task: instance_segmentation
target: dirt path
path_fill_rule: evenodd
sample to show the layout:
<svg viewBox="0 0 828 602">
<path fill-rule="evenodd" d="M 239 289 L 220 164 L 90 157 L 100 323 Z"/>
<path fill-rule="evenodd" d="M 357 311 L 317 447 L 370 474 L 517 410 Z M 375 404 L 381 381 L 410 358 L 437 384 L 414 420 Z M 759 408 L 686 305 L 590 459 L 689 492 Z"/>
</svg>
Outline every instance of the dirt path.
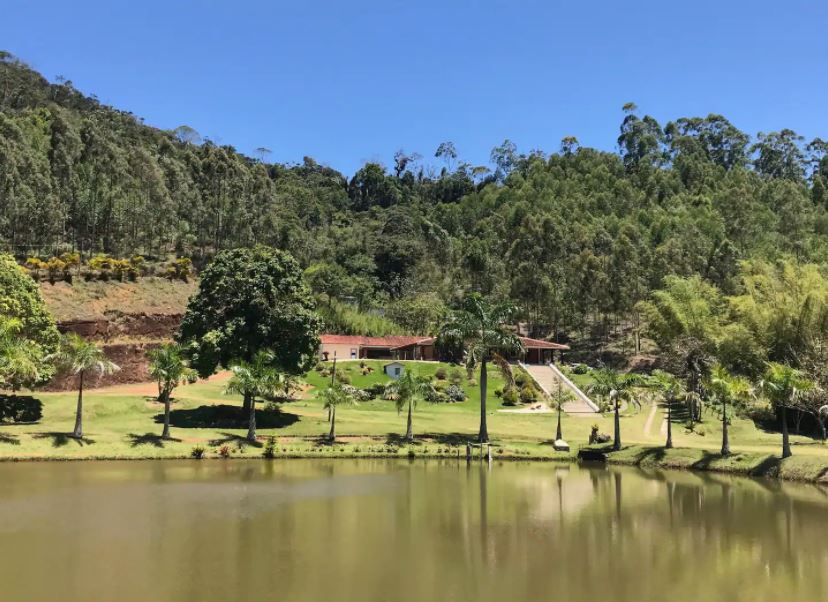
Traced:
<svg viewBox="0 0 828 602">
<path fill-rule="evenodd" d="M 158 386 L 154 381 L 146 382 L 115 385 L 93 389 L 89 389 L 90 392 L 120 395 L 155 396 L 158 394 Z M 206 379 L 198 381 L 199 383 L 208 381 L 213 382 L 223 382 L 230 377 L 230 371 L 221 371 Z"/>
<path fill-rule="evenodd" d="M 658 409 L 657 404 L 653 402 L 651 405 L 651 409 L 647 419 L 645 423 L 644 430 L 644 437 L 650 437 L 650 431 L 654 420 L 657 414 Z"/>
</svg>

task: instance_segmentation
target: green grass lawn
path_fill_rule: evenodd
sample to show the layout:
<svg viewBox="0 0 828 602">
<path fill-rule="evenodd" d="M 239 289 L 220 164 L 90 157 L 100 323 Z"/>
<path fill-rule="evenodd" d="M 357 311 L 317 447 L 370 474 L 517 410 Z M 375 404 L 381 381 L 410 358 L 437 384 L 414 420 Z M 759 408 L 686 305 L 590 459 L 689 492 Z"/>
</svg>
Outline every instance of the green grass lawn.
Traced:
<svg viewBox="0 0 828 602">
<path fill-rule="evenodd" d="M 245 444 L 246 417 L 242 415 L 240 397 L 222 394 L 226 374 L 177 389 L 173 406 L 172 433 L 177 441 L 160 441 L 162 406 L 154 400 L 154 384 L 127 385 L 85 392 L 85 438 L 80 442 L 65 435 L 73 429 L 76 392 L 37 393 L 35 397 L 43 403 L 41 420 L 30 424 L 5 424 L 0 427 L 0 459 L 162 458 L 188 456 L 195 445 L 205 446 L 208 456 L 216 456 L 220 447 L 227 444 L 234 456 L 261 456 L 261 451 Z M 320 436 L 328 432 L 327 413 L 315 396 L 315 389 L 326 385 L 328 380 L 314 371 L 305 377 L 309 388 L 294 401 L 280 404 L 277 410 L 259 409 L 259 438 L 277 437 L 277 455 L 374 455 L 379 454 L 456 456 L 477 433 L 479 417 L 479 385 L 462 380 L 469 398 L 465 402 L 449 404 L 421 403 L 414 414 L 414 430 L 419 439 L 413 446 L 399 445 L 399 437 L 405 430 L 405 415 L 398 415 L 392 401 L 372 400 L 337 412 L 337 431 L 342 443 L 332 446 L 321 443 Z M 792 435 L 795 458 L 774 464 L 769 458 L 780 455 L 780 435 L 759 430 L 752 421 L 736 418 L 730 428 L 731 444 L 736 455 L 726 460 L 716 459 L 722 430 L 714 414 L 706 415 L 703 424 L 692 433 L 677 422 L 672 429 L 676 450 L 663 451 L 663 409 L 645 403 L 641 412 L 632 407 L 622 417 L 622 437 L 625 448 L 613 461 L 750 472 L 766 466 L 785 476 L 813 479 L 823 475 L 828 464 L 828 446 L 809 438 Z M 496 372 L 489 372 L 488 426 L 497 457 L 570 459 L 571 455 L 552 451 L 550 441 L 555 432 L 556 416 L 551 413 L 507 413 L 493 391 L 504 384 Z M 563 418 L 563 434 L 575 451 L 588 440 L 591 425 L 597 422 L 604 433 L 612 433 L 612 415 Z M 367 362 L 375 371 L 363 376 L 357 361 L 342 361 L 337 366 L 350 376 L 353 386 L 362 387 L 389 381 L 382 371 L 383 361 Z M 410 361 L 408 368 L 432 377 L 441 364 Z"/>
</svg>

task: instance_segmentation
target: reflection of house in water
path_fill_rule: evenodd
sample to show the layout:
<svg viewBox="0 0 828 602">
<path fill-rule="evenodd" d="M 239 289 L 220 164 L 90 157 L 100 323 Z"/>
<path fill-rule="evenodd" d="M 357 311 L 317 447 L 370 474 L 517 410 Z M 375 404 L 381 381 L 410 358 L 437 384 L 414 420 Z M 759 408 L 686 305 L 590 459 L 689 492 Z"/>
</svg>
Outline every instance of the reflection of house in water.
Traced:
<svg viewBox="0 0 828 602">
<path fill-rule="evenodd" d="M 396 336 L 374 337 L 351 335 L 323 334 L 321 338 L 320 356 L 321 360 L 332 360 L 335 354 L 338 359 L 383 359 L 406 360 L 424 360 L 431 361 L 439 359 L 439 354 L 435 348 L 436 338 L 419 336 Z M 525 349 L 523 357 L 514 359 L 521 359 L 528 364 L 545 364 L 555 360 L 554 354 L 570 348 L 566 345 L 525 337 L 519 337 Z"/>
</svg>

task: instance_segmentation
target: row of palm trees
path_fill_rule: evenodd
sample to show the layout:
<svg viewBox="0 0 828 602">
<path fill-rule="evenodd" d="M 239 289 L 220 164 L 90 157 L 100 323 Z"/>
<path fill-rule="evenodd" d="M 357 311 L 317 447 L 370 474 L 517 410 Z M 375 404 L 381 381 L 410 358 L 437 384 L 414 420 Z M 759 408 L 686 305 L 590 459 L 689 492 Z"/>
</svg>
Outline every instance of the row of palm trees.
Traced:
<svg viewBox="0 0 828 602">
<path fill-rule="evenodd" d="M 806 378 L 800 370 L 785 364 L 769 362 L 763 378 L 755 385 L 743 377 L 732 375 L 722 365 L 714 365 L 706 382 L 709 400 L 721 408 L 722 433 L 721 456 L 730 456 L 729 424 L 734 404 L 744 405 L 750 402 L 758 392 L 764 393 L 774 407 L 780 410 L 782 433 L 782 458 L 792 456 L 787 419 L 787 408 L 793 406 L 800 395 L 813 387 L 813 383 Z M 688 390 L 680 379 L 664 371 L 656 370 L 648 379 L 636 374 L 621 374 L 606 367 L 593 372 L 594 381 L 588 388 L 588 392 L 608 399 L 614 408 L 614 429 L 613 450 L 621 450 L 620 402 L 625 400 L 636 404 L 636 389 L 645 386 L 654 389 L 667 408 L 667 432 L 665 448 L 673 448 L 672 429 L 672 409 L 674 404 L 682 401 L 694 407 L 701 401 L 697 391 Z"/>
</svg>

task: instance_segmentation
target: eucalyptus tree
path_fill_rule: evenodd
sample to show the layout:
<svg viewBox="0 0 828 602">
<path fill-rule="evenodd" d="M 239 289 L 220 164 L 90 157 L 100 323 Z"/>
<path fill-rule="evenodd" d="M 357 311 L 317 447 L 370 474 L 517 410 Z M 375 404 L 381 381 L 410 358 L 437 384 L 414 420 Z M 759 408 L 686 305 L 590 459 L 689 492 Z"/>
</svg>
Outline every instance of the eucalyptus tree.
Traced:
<svg viewBox="0 0 828 602">
<path fill-rule="evenodd" d="M 721 404 L 722 422 L 722 436 L 721 455 L 726 456 L 730 455 L 729 429 L 728 402 L 732 407 L 735 403 L 747 401 L 752 394 L 752 388 L 746 379 L 732 375 L 721 364 L 715 364 L 711 370 L 708 380 L 708 391 L 713 401 Z"/>
<path fill-rule="evenodd" d="M 773 362 L 769 362 L 764 376 L 761 382 L 761 387 L 773 405 L 781 413 L 782 433 L 782 457 L 786 458 L 792 455 L 789 436 L 787 417 L 787 408 L 795 404 L 801 395 L 813 387 L 813 383 L 804 376 L 803 372 L 789 365 Z"/>
<path fill-rule="evenodd" d="M 355 406 L 357 403 L 352 393 L 347 390 L 343 384 L 338 381 L 333 381 L 330 386 L 319 391 L 317 396 L 324 404 L 323 408 L 329 410 L 330 418 L 330 430 L 328 436 L 328 440 L 333 444 L 336 439 L 336 409 L 340 406 Z"/>
<path fill-rule="evenodd" d="M 487 375 L 487 363 L 492 360 L 495 353 L 502 354 L 522 353 L 523 347 L 519 337 L 508 329 L 509 322 L 515 311 L 514 305 L 508 304 L 494 304 L 475 292 L 466 298 L 461 309 L 452 313 L 441 329 L 439 337 L 440 341 L 452 345 L 462 344 L 466 351 L 466 364 L 469 371 L 480 365 L 479 387 L 480 391 L 480 422 L 478 442 L 486 444 L 489 440 L 486 415 Z"/>
<path fill-rule="evenodd" d="M 281 385 L 281 375 L 273 366 L 274 358 L 272 354 L 266 351 L 258 351 L 251 360 L 239 360 L 231 366 L 232 375 L 224 390 L 225 394 L 237 394 L 249 401 L 247 441 L 256 442 L 256 421 L 255 408 L 257 399 L 265 398 L 274 396 Z"/>
<path fill-rule="evenodd" d="M 641 385 L 643 380 L 639 375 L 627 373 L 620 373 L 605 367 L 592 372 L 593 381 L 587 388 L 588 393 L 604 397 L 614 406 L 614 432 L 613 451 L 621 450 L 620 409 L 620 400 L 632 401 L 634 397 L 633 389 Z"/>
<path fill-rule="evenodd" d="M 665 448 L 670 449 L 673 447 L 672 433 L 672 409 L 674 401 L 686 397 L 686 390 L 682 381 L 673 375 L 661 370 L 654 370 L 649 380 L 649 384 L 657 391 L 663 402 L 667 407 L 667 436 L 665 444 Z"/>
<path fill-rule="evenodd" d="M 412 410 L 416 408 L 418 402 L 423 400 L 433 391 L 433 387 L 429 378 L 417 375 L 416 376 L 409 367 L 399 379 L 388 384 L 385 389 L 386 393 L 392 396 L 395 402 L 398 414 L 407 408 L 407 424 L 406 433 L 404 439 L 408 442 L 413 442 Z"/>
<path fill-rule="evenodd" d="M 76 333 L 68 333 L 63 336 L 59 347 L 53 358 L 57 365 L 78 377 L 78 394 L 75 424 L 72 436 L 79 439 L 83 437 L 83 401 L 84 379 L 87 374 L 94 374 L 99 376 L 112 374 L 120 370 L 119 366 L 107 358 L 103 350 L 92 341 L 88 341 Z"/>
<path fill-rule="evenodd" d="M 170 439 L 170 409 L 172 393 L 177 386 L 186 382 L 193 383 L 197 378 L 197 373 L 194 369 L 190 368 L 181 346 L 175 343 L 166 343 L 150 350 L 147 354 L 149 361 L 149 374 L 158 382 L 159 392 L 158 400 L 164 404 L 164 423 L 161 438 Z"/>
</svg>

